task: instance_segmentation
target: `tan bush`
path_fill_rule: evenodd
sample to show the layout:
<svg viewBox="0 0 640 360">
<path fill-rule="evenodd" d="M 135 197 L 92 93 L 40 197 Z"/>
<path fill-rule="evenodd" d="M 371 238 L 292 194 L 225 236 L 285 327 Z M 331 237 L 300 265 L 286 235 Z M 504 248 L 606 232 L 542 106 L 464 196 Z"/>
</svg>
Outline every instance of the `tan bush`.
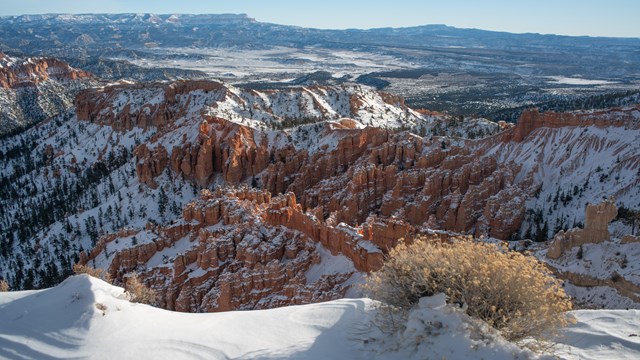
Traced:
<svg viewBox="0 0 640 360">
<path fill-rule="evenodd" d="M 136 274 L 131 274 L 127 276 L 125 284 L 125 292 L 129 295 L 129 299 L 131 302 L 142 303 L 152 305 L 156 305 L 157 299 L 157 293 L 152 289 L 147 286 L 141 282 Z"/>
<path fill-rule="evenodd" d="M 103 316 L 106 316 L 106 312 L 108 308 L 105 304 L 101 303 L 95 303 L 95 307 L 101 312 Z"/>
<path fill-rule="evenodd" d="M 9 284 L 4 280 L 0 280 L 0 292 L 5 292 L 9 291 Z"/>
<path fill-rule="evenodd" d="M 100 268 L 93 268 L 86 265 L 74 264 L 73 270 L 76 275 L 82 274 L 86 274 L 91 276 L 97 278 L 101 279 L 107 282 L 111 282 L 111 279 L 108 273 L 104 269 Z"/>
<path fill-rule="evenodd" d="M 442 293 L 447 295 L 449 302 L 464 306 L 468 315 L 481 319 L 500 331 L 506 339 L 532 347 L 555 335 L 560 328 L 567 325 L 568 320 L 564 313 L 572 308 L 570 300 L 563 290 L 559 281 L 551 276 L 545 266 L 532 257 L 509 251 L 496 245 L 459 239 L 450 243 L 419 239 L 412 245 L 401 244 L 391 251 L 387 261 L 381 270 L 372 274 L 368 277 L 365 289 L 371 297 L 398 308 L 408 310 L 422 297 Z"/>
</svg>

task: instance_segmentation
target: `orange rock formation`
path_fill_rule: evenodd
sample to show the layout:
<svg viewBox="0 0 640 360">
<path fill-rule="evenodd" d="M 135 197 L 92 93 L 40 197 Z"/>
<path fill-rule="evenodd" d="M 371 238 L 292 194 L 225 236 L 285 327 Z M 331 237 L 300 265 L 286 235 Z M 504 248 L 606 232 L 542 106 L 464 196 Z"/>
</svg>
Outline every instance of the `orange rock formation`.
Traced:
<svg viewBox="0 0 640 360">
<path fill-rule="evenodd" d="M 617 208 L 612 198 L 610 198 L 598 204 L 589 204 L 586 208 L 586 217 L 584 229 L 575 228 L 565 232 L 561 230 L 554 236 L 553 240 L 549 245 L 547 256 L 552 259 L 558 259 L 567 251 L 574 247 L 589 243 L 600 243 L 610 239 L 608 224 L 617 216 Z"/>
<path fill-rule="evenodd" d="M 33 86 L 50 78 L 62 80 L 73 80 L 92 77 L 90 73 L 72 68 L 66 63 L 60 60 L 53 58 L 36 58 L 8 67 L 0 67 L 0 87 L 6 89 Z M 0 60 L 5 56 L 0 52 Z"/>
<path fill-rule="evenodd" d="M 312 282 L 305 276 L 311 266 L 321 262 L 318 243 L 335 255 L 343 255 L 350 259 L 356 271 L 369 272 L 381 267 L 384 255 L 403 238 L 410 241 L 419 233 L 432 229 L 461 233 L 507 239 L 521 227 L 525 213 L 525 200 L 534 192 L 532 175 L 520 176 L 521 165 L 486 154 L 486 149 L 498 143 L 520 142 L 539 128 L 584 125 L 603 126 L 628 122 L 632 114 L 622 111 L 608 121 L 596 113 L 568 115 L 532 111 L 524 113 L 518 125 L 488 139 L 476 141 L 453 140 L 439 137 L 422 138 L 409 133 L 376 128 L 358 128 L 353 120 L 343 119 L 326 125 L 318 136 L 335 139 L 335 147 L 326 145 L 318 151 L 308 149 L 296 150 L 295 143 L 271 144 L 267 133 L 222 118 L 199 114 L 197 134 L 185 135 L 169 149 L 159 143 L 136 147 L 136 171 L 141 183 L 156 188 L 156 177 L 168 169 L 174 174 L 204 186 L 221 179 L 229 186 L 252 184 L 260 189 L 226 187 L 213 192 L 204 192 L 200 199 L 185 206 L 181 220 L 170 226 L 149 228 L 156 240 L 115 252 L 108 272 L 118 281 L 130 271 L 140 271 L 143 278 L 160 293 L 162 307 L 183 311 L 213 311 L 262 308 L 330 299 L 342 296 L 346 290 L 345 282 L 352 274 L 324 275 Z M 222 84 L 211 82 L 180 82 L 162 86 L 162 101 L 133 110 L 126 105 L 118 111 L 109 108 L 121 91 L 135 91 L 136 85 L 87 91 L 76 100 L 78 118 L 112 126 L 120 130 L 155 126 L 161 135 L 174 131 L 174 120 L 185 115 L 195 97 L 193 90 L 218 92 L 220 100 L 231 95 Z M 606 225 L 616 210 L 606 204 L 587 208 L 587 228 L 568 232 L 568 241 L 558 241 L 549 256 L 577 243 L 607 239 Z M 102 252 L 108 251 L 108 243 L 116 238 L 107 237 L 80 261 L 86 264 Z M 354 94 L 350 101 L 352 114 L 360 110 L 362 99 Z M 168 256 L 178 243 L 187 250 Z M 167 256 L 166 263 L 157 265 L 157 257 Z M 385 102 L 401 101 L 385 95 Z"/>
</svg>

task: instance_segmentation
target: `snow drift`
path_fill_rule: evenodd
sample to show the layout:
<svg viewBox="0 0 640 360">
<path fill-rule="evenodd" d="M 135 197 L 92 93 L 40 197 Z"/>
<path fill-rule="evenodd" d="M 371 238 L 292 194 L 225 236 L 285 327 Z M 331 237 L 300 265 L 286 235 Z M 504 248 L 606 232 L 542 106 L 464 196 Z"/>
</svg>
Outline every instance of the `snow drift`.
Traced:
<svg viewBox="0 0 640 360">
<path fill-rule="evenodd" d="M 512 359 L 536 358 L 534 354 L 520 349 L 488 331 L 479 332 L 474 322 L 457 309 L 446 304 L 439 296 L 422 299 L 419 307 L 411 312 L 405 329 L 393 335 L 382 333 L 372 322 L 377 312 L 374 301 L 367 299 L 345 299 L 323 303 L 256 311 L 197 314 L 177 313 L 127 301 L 123 289 L 81 274 L 68 279 L 56 287 L 44 290 L 0 293 L 0 358 L 15 359 L 95 358 L 178 359 L 186 358 L 227 359 L 417 359 L 432 358 L 463 359 L 473 358 Z M 637 335 L 640 321 L 640 311 L 619 311 L 579 311 L 574 313 L 578 321 L 566 334 L 558 345 L 559 354 L 566 358 L 637 358 L 640 354 L 640 340 Z"/>
</svg>

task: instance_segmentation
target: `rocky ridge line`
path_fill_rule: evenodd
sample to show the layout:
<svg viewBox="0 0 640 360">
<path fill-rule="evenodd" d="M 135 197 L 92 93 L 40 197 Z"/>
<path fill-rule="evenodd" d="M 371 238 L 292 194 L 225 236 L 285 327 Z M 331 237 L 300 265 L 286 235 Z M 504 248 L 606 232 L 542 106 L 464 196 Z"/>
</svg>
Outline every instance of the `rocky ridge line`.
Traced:
<svg viewBox="0 0 640 360">
<path fill-rule="evenodd" d="M 192 115 L 196 121 L 193 132 L 182 131 L 180 118 L 185 116 L 197 94 L 176 92 L 180 110 L 164 118 L 170 105 L 157 104 L 147 112 L 140 110 L 113 111 L 112 107 L 87 109 L 79 106 L 79 118 L 114 126 L 122 131 L 143 124 L 143 129 L 152 126 L 161 129 L 150 144 L 141 144 L 136 150 L 136 171 L 141 183 L 157 187 L 156 178 L 166 171 L 199 184 L 252 185 L 260 188 L 258 199 L 225 195 L 233 190 L 220 190 L 185 207 L 182 220 L 176 226 L 186 231 L 168 242 L 173 244 L 182 237 L 200 238 L 198 247 L 166 259 L 175 267 L 173 272 L 166 266 L 149 265 L 148 260 L 165 250 L 167 246 L 146 245 L 133 248 L 148 249 L 140 261 L 137 249 L 130 255 L 127 250 L 117 252 L 109 268 L 117 279 L 130 271 L 141 271 L 145 279 L 162 293 L 165 307 L 185 311 L 208 311 L 238 308 L 257 308 L 327 299 L 345 293 L 349 276 L 342 275 L 323 286 L 308 282 L 306 278 L 310 263 L 319 261 L 318 244 L 335 255 L 343 255 L 352 262 L 355 271 L 367 272 L 379 268 L 383 254 L 403 238 L 410 240 L 419 233 L 434 229 L 506 239 L 521 231 L 528 202 L 544 185 L 537 180 L 538 164 L 526 168 L 513 157 L 519 147 L 529 146 L 541 136 L 555 136 L 553 132 L 587 126 L 638 129 L 638 108 L 584 114 L 526 113 L 516 127 L 489 138 L 475 141 L 442 137 L 420 137 L 406 132 L 359 126 L 360 119 L 335 119 L 316 126 L 319 148 L 301 148 L 291 131 L 277 130 L 267 131 L 214 115 L 230 99 L 239 103 L 238 94 L 226 88 L 218 88 L 217 100 Z M 239 246 L 246 237 L 262 233 L 264 227 L 274 238 L 299 239 L 295 248 L 304 250 L 288 253 L 282 248 Z M 218 232 L 188 227 L 195 223 L 210 227 L 231 227 L 248 230 L 229 241 L 229 230 Z M 107 251 L 93 251 L 84 261 L 94 261 Z M 132 114 L 153 114 L 142 122 L 132 121 Z M 198 260 L 206 249 L 213 251 L 209 261 Z M 308 298 L 309 285 L 324 290 Z M 221 270 L 220 263 L 232 258 L 233 266 Z M 265 257 L 247 257 L 246 252 L 261 252 Z M 628 157 L 621 162 L 633 165 L 638 159 Z M 112 104 L 118 93 L 108 95 Z M 294 263 L 287 271 L 282 263 Z M 184 272 L 197 273 L 196 280 Z M 236 275 L 224 275 L 230 269 Z M 589 144 L 602 149 L 602 144 Z"/>
</svg>

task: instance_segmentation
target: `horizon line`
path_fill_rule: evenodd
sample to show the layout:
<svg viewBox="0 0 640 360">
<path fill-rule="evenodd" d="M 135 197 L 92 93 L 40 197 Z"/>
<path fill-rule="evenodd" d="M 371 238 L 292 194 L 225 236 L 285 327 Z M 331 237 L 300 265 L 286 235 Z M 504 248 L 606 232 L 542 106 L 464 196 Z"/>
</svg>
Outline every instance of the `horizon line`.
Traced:
<svg viewBox="0 0 640 360">
<path fill-rule="evenodd" d="M 640 36 L 619 36 L 597 35 L 572 35 L 553 33 L 529 32 L 515 32 L 504 30 L 495 30 L 472 27 L 462 27 L 454 26 L 442 23 L 425 23 L 416 25 L 402 26 L 386 26 L 366 28 L 350 27 L 325 28 L 279 23 L 267 21 L 261 21 L 256 18 L 252 17 L 247 13 L 204 13 L 186 12 L 182 13 L 178 12 L 172 13 L 136 12 L 80 12 L 76 13 L 70 12 L 49 12 L 47 13 L 29 13 L 0 15 L 0 19 L 4 18 L 28 16 L 59 15 L 150 15 L 161 16 L 184 15 L 226 15 L 243 16 L 250 20 L 261 23 L 325 31 L 340 31 L 355 30 L 364 31 L 384 29 L 406 29 L 431 26 L 442 26 L 455 29 L 464 30 L 471 30 L 518 35 L 528 35 L 551 36 L 578 38 L 597 38 L 620 39 L 640 39 Z"/>
</svg>

